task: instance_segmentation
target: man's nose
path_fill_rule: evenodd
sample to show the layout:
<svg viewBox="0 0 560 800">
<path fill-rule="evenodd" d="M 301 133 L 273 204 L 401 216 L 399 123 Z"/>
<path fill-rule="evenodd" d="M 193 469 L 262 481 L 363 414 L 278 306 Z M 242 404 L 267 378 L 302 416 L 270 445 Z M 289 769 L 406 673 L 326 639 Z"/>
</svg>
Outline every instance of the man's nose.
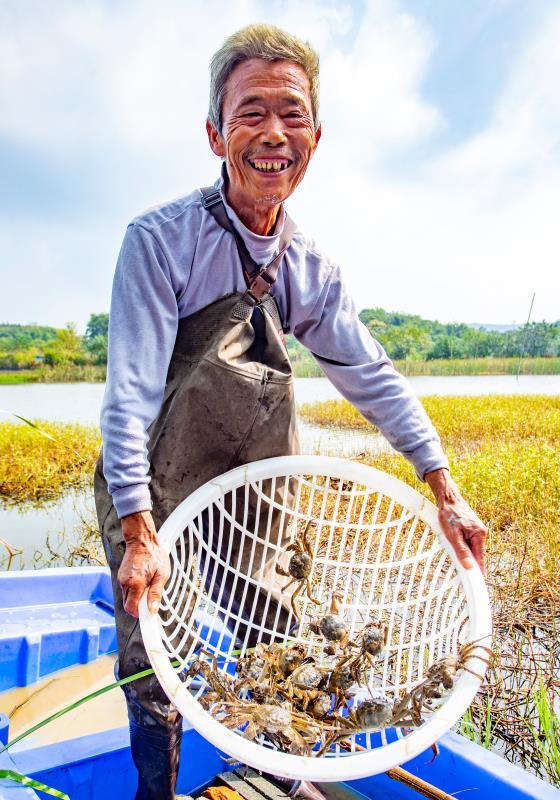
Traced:
<svg viewBox="0 0 560 800">
<path fill-rule="evenodd" d="M 262 140 L 264 144 L 274 145 L 273 146 L 286 143 L 287 139 L 282 120 L 277 114 L 270 114 L 265 119 L 263 129 Z"/>
</svg>

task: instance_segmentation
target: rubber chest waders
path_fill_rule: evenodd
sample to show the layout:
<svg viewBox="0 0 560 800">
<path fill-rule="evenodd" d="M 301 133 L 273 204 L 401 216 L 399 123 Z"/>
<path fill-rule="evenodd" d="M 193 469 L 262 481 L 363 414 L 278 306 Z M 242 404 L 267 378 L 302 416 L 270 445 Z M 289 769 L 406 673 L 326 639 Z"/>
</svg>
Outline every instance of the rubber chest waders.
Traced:
<svg viewBox="0 0 560 800">
<path fill-rule="evenodd" d="M 299 451 L 292 370 L 283 341 L 283 333 L 278 309 L 269 292 L 294 232 L 293 222 L 286 216 L 278 254 L 267 267 L 259 268 L 252 260 L 242 240 L 229 221 L 218 190 L 213 187 L 202 190 L 204 206 L 217 222 L 235 237 L 248 289 L 225 296 L 190 316 L 179 320 L 176 340 L 170 361 L 161 408 L 148 430 L 148 452 L 152 513 L 157 530 L 182 500 L 207 481 L 236 466 L 263 458 L 293 454 Z M 153 675 L 125 686 L 131 729 L 131 748 L 141 778 L 136 800 L 173 799 L 180 743 L 181 720 Z M 119 652 L 118 675 L 122 678 L 150 667 L 137 620 L 125 612 L 117 573 L 126 549 L 121 527 L 103 473 L 103 461 L 100 453 L 94 476 L 95 503 L 103 542 L 112 577 Z M 226 568 L 220 585 L 221 603 L 230 591 L 232 607 L 241 619 L 250 621 L 251 609 L 260 607 L 253 586 L 240 581 L 231 586 Z M 223 540 L 221 556 L 238 562 L 246 575 L 251 562 L 264 564 L 258 575 L 274 582 L 275 576 L 266 571 L 266 553 L 258 553 L 253 562 L 239 548 L 239 542 Z M 288 626 L 289 616 L 278 591 L 279 604 L 269 608 L 271 626 L 280 632 Z M 251 630 L 240 623 L 237 638 L 251 638 Z M 237 601 L 244 596 L 243 608 Z"/>
</svg>

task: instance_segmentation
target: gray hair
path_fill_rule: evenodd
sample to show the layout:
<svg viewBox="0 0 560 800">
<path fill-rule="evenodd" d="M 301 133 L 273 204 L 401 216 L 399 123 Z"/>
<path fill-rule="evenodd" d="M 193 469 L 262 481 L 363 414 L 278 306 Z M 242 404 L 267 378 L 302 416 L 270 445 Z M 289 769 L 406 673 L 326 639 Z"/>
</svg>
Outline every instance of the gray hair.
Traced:
<svg viewBox="0 0 560 800">
<path fill-rule="evenodd" d="M 261 58 L 268 61 L 287 60 L 297 63 L 303 68 L 309 80 L 312 112 L 315 128 L 319 127 L 319 56 L 310 44 L 275 26 L 264 24 L 252 24 L 236 32 L 227 38 L 223 45 L 213 56 L 210 63 L 210 98 L 208 119 L 221 134 L 222 107 L 227 79 L 235 67 L 244 60 L 252 58 Z"/>
</svg>

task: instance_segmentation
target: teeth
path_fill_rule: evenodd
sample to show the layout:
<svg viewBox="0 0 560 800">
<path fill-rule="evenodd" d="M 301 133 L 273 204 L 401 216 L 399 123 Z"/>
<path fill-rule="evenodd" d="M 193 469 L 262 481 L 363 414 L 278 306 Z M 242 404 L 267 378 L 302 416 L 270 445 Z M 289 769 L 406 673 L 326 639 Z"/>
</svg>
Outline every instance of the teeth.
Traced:
<svg viewBox="0 0 560 800">
<path fill-rule="evenodd" d="M 257 169 L 261 171 L 277 171 L 275 172 L 283 171 L 288 165 L 282 162 L 273 162 L 256 160 L 250 163 Z"/>
</svg>

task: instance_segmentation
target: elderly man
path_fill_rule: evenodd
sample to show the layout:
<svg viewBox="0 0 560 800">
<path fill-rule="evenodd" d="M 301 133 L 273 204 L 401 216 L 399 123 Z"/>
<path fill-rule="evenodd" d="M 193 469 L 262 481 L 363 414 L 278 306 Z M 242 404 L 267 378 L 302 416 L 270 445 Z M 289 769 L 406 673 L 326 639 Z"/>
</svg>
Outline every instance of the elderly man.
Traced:
<svg viewBox="0 0 560 800">
<path fill-rule="evenodd" d="M 278 28 L 254 24 L 232 35 L 212 59 L 209 115 L 206 125 L 211 150 L 222 160 L 222 175 L 214 185 L 143 213 L 128 226 L 115 273 L 110 314 L 108 378 L 101 418 L 103 445 L 95 476 L 96 504 L 106 552 L 113 576 L 119 647 L 118 671 L 122 678 L 149 666 L 137 623 L 138 601 L 147 587 L 150 611 L 157 611 L 169 570 L 169 559 L 158 545 L 158 529 L 177 503 L 205 481 L 243 462 L 298 451 L 291 372 L 283 346 L 283 333 L 290 332 L 311 351 L 333 384 L 412 462 L 420 479 L 428 482 L 437 500 L 442 526 L 466 569 L 484 562 L 485 527 L 463 499 L 450 476 L 438 436 L 406 380 L 397 373 L 381 347 L 360 322 L 337 267 L 290 221 L 283 204 L 301 181 L 321 138 L 318 110 L 318 57 L 310 46 Z M 126 687 L 133 757 L 139 773 L 137 800 L 174 798 L 182 722 L 153 678 L 144 678 Z M 231 360 L 223 357 L 223 342 L 233 343 Z M 353 213 L 349 204 L 340 213 Z"/>
</svg>

